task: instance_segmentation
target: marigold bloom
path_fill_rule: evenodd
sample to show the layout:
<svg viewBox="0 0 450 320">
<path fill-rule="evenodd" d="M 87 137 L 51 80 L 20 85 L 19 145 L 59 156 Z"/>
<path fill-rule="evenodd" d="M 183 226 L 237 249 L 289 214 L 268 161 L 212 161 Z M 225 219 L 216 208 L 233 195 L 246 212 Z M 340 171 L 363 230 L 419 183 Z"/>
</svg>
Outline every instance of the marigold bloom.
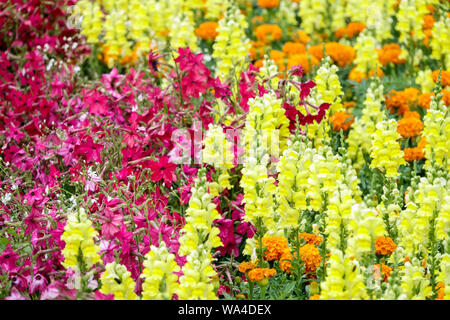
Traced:
<svg viewBox="0 0 450 320">
<path fill-rule="evenodd" d="M 264 279 L 268 279 L 273 276 L 276 275 L 276 271 L 275 269 L 263 268 L 256 268 L 250 271 L 249 270 L 248 276 L 249 280 L 253 282 L 258 282 Z"/>
<path fill-rule="evenodd" d="M 283 46 L 283 52 L 287 55 L 301 54 L 306 53 L 306 48 L 304 44 L 295 42 L 286 42 Z"/>
<path fill-rule="evenodd" d="M 353 47 L 336 42 L 329 42 L 325 44 L 325 50 L 326 54 L 330 56 L 340 67 L 344 67 L 352 63 L 356 56 L 356 52 Z M 316 59 L 321 60 L 323 57 L 323 44 L 318 44 L 320 45 L 313 46 L 308 49 L 308 52 L 312 54 Z"/>
<path fill-rule="evenodd" d="M 349 130 L 351 126 L 354 121 L 354 117 L 352 115 L 345 112 L 337 112 L 329 118 L 329 122 L 332 124 L 333 128 L 334 131 L 339 132 L 342 128 L 343 132 Z"/>
<path fill-rule="evenodd" d="M 349 74 L 348 79 L 356 82 L 361 83 L 362 79 L 367 79 L 367 78 L 366 74 L 360 71 L 355 67 L 356 68 L 353 68 Z M 373 69 L 369 71 L 369 76 L 373 76 L 376 72 L 377 77 L 383 77 L 384 75 L 384 73 L 381 68 L 377 68 L 379 69 Z"/>
<path fill-rule="evenodd" d="M 419 94 L 419 90 L 415 88 L 408 88 L 402 91 L 398 91 L 392 90 L 386 98 L 386 107 L 390 112 L 391 114 L 395 112 L 395 109 L 397 109 L 397 114 L 402 115 L 409 110 L 410 105 L 416 102 Z"/>
<path fill-rule="evenodd" d="M 269 9 L 277 8 L 279 5 L 280 0 L 258 0 L 258 6 L 262 8 Z"/>
<path fill-rule="evenodd" d="M 292 262 L 293 257 L 290 251 L 290 249 L 285 249 L 282 254 L 279 260 L 280 262 L 280 268 L 285 272 L 289 273 L 291 269 L 292 265 L 291 260 Z"/>
<path fill-rule="evenodd" d="M 350 22 L 346 27 L 340 28 L 335 33 L 337 38 L 348 37 L 346 38 L 350 39 L 362 32 L 365 28 L 365 24 L 361 22 Z"/>
<path fill-rule="evenodd" d="M 319 294 L 315 294 L 308 299 L 310 300 L 321 300 L 320 295 Z"/>
<path fill-rule="evenodd" d="M 292 37 L 292 40 L 295 42 L 299 42 L 305 45 L 311 40 L 307 33 L 301 30 L 297 30 Z"/>
<path fill-rule="evenodd" d="M 315 245 L 319 245 L 322 241 L 322 237 L 314 234 L 308 233 L 301 233 L 300 235 L 299 233 L 299 238 L 302 239 L 303 239 L 309 244 Z"/>
<path fill-rule="evenodd" d="M 381 255 L 389 255 L 393 253 L 397 247 L 393 240 L 389 237 L 379 236 L 375 241 L 375 248 L 376 254 Z"/>
<path fill-rule="evenodd" d="M 257 265 L 258 264 L 251 261 L 247 262 L 245 262 L 245 261 L 241 263 L 238 268 L 241 273 L 247 273 L 245 272 L 255 269 Z"/>
<path fill-rule="evenodd" d="M 284 251 L 288 248 L 287 239 L 283 237 L 263 237 L 262 240 L 262 246 L 266 248 L 266 250 L 264 253 L 264 259 L 268 261 L 279 260 Z"/>
<path fill-rule="evenodd" d="M 450 71 L 441 70 L 441 79 L 442 87 L 450 86 Z M 432 78 L 435 83 L 437 83 L 437 80 L 440 70 L 434 70 L 432 74 Z"/>
<path fill-rule="evenodd" d="M 319 251 L 314 245 L 310 244 L 306 244 L 299 249 L 300 257 L 304 263 L 305 267 L 305 272 L 315 272 L 320 265 L 321 260 L 322 262 L 322 258 Z"/>
<path fill-rule="evenodd" d="M 420 117 L 418 118 L 414 116 L 405 117 L 407 116 L 404 117 L 398 121 L 397 131 L 401 134 L 403 138 L 408 138 L 416 136 L 420 134 L 424 127 L 423 123 L 420 119 Z M 407 113 L 406 111 L 405 114 Z"/>
<path fill-rule="evenodd" d="M 297 65 L 301 65 L 303 68 L 305 73 L 309 73 L 315 65 L 319 65 L 319 62 L 314 56 L 305 54 L 296 54 L 289 57 L 288 62 L 287 68 L 288 70 L 294 66 Z"/>
<path fill-rule="evenodd" d="M 356 102 L 354 101 L 347 101 L 343 103 L 343 108 L 348 109 L 353 108 L 356 104 Z"/>
<path fill-rule="evenodd" d="M 384 264 L 382 264 L 381 268 L 381 272 L 382 272 L 384 276 L 383 281 L 387 283 L 388 279 L 390 276 L 393 269 L 390 267 Z M 374 279 L 377 280 L 379 280 L 381 276 L 380 271 L 380 266 L 381 265 L 377 264 L 373 266 Z"/>
<path fill-rule="evenodd" d="M 383 66 L 385 66 L 389 63 L 398 64 L 402 64 L 406 62 L 406 60 L 404 59 L 400 59 L 400 56 L 402 52 L 400 45 L 396 43 L 391 43 L 393 44 L 388 44 L 383 46 L 382 48 L 378 50 L 378 58 L 380 62 Z"/>
<path fill-rule="evenodd" d="M 424 22 L 422 28 L 425 29 L 432 29 L 434 24 L 435 20 L 433 16 L 434 15 L 428 14 L 423 16 L 423 20 Z"/>
<path fill-rule="evenodd" d="M 255 31 L 256 31 L 256 36 L 259 41 L 266 42 L 270 42 L 275 41 L 281 39 L 282 35 L 282 31 L 280 27 L 277 25 L 268 24 L 264 24 L 257 27 Z"/>
<path fill-rule="evenodd" d="M 416 147 L 414 148 L 406 148 L 403 150 L 404 154 L 404 158 L 407 162 L 418 161 L 419 161 L 425 158 L 424 150 L 420 148 Z"/>
<path fill-rule="evenodd" d="M 207 22 L 201 23 L 199 27 L 195 29 L 195 34 L 204 40 L 214 40 L 218 34 L 217 30 L 218 26 L 218 22 L 211 21 Z"/>
</svg>

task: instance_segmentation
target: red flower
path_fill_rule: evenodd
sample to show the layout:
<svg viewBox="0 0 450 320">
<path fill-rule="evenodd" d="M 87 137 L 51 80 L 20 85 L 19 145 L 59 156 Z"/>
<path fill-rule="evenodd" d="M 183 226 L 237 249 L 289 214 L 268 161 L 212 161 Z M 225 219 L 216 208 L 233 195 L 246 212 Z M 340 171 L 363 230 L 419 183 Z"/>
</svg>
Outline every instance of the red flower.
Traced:
<svg viewBox="0 0 450 320">
<path fill-rule="evenodd" d="M 171 183 L 176 180 L 176 176 L 175 172 L 177 165 L 173 163 L 169 162 L 169 158 L 166 156 L 161 156 L 158 161 L 154 161 L 150 162 L 149 166 L 152 171 L 151 180 L 154 181 L 159 181 L 163 179 L 165 184 L 169 187 L 173 184 Z"/>
</svg>

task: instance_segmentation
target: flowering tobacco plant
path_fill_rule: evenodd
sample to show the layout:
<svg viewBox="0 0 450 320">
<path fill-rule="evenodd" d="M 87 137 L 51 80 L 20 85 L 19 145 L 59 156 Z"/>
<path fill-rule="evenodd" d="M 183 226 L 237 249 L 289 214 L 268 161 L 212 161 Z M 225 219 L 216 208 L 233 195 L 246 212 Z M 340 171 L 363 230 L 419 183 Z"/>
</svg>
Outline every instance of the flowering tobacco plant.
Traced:
<svg viewBox="0 0 450 320">
<path fill-rule="evenodd" d="M 449 191 L 450 89 L 447 1 L 289 1 L 77 0 L 40 1 L 6 0 L 0 3 L 0 299 L 16 300 L 111 299 L 311 299 L 450 299 L 450 198 Z"/>
</svg>

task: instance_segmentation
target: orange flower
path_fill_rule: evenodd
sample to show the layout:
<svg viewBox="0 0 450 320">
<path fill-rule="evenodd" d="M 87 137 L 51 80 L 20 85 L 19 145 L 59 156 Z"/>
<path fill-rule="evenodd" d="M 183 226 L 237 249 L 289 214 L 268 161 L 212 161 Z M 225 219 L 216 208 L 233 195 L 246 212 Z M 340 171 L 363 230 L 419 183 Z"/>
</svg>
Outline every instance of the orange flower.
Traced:
<svg viewBox="0 0 450 320">
<path fill-rule="evenodd" d="M 279 0 L 258 0 L 258 5 L 259 7 L 268 9 L 277 8 L 279 5 Z"/>
<path fill-rule="evenodd" d="M 343 103 L 343 107 L 347 109 L 353 108 L 356 104 L 356 102 L 354 101 L 348 101 Z"/>
<path fill-rule="evenodd" d="M 441 70 L 441 79 L 442 85 L 443 87 L 450 86 L 450 71 Z M 436 83 L 438 78 L 439 70 L 435 70 L 432 74 L 433 81 Z"/>
<path fill-rule="evenodd" d="M 294 34 L 292 38 L 294 42 L 298 42 L 303 44 L 306 45 L 311 39 L 308 35 L 308 34 L 301 30 L 297 30 L 295 34 Z"/>
<path fill-rule="evenodd" d="M 299 236 L 300 239 L 305 239 L 305 241 L 309 244 L 317 245 L 321 243 L 322 241 L 322 237 L 318 236 L 314 235 L 316 234 L 304 233 L 299 234 Z"/>
<path fill-rule="evenodd" d="M 383 46 L 382 48 L 378 50 L 378 58 L 380 62 L 383 66 L 385 66 L 389 63 L 397 64 L 401 64 L 405 63 L 406 59 L 400 59 L 399 57 L 401 53 L 401 49 L 400 45 L 396 43 L 391 43 L 393 44 L 388 44 Z"/>
<path fill-rule="evenodd" d="M 408 138 L 416 136 L 420 134 L 424 127 L 424 126 L 420 118 L 420 115 L 416 112 L 405 112 L 404 117 L 398 121 L 397 132 L 401 134 L 403 138 Z M 411 113 L 416 114 L 414 115 L 410 115 Z"/>
<path fill-rule="evenodd" d="M 241 273 L 247 273 L 245 272 L 255 269 L 257 265 L 258 264 L 250 261 L 248 262 L 242 262 L 239 266 L 238 268 Z"/>
<path fill-rule="evenodd" d="M 252 23 L 255 24 L 262 23 L 264 20 L 262 16 L 254 16 L 252 19 Z"/>
<path fill-rule="evenodd" d="M 450 106 L 450 90 L 447 90 L 445 89 L 441 91 L 443 94 L 443 95 L 442 99 L 444 103 L 447 107 Z"/>
<path fill-rule="evenodd" d="M 333 124 L 333 131 L 340 132 L 341 128 L 344 132 L 345 131 L 349 130 L 351 126 L 354 121 L 354 117 L 352 115 L 345 112 L 336 112 L 334 115 L 329 118 L 329 122 Z"/>
<path fill-rule="evenodd" d="M 291 269 L 292 265 L 291 262 L 293 258 L 292 253 L 291 255 L 290 249 L 285 249 L 282 254 L 280 258 L 280 267 L 284 272 L 289 273 Z"/>
<path fill-rule="evenodd" d="M 356 82 L 361 83 L 362 79 L 367 79 L 367 75 L 360 71 L 355 67 L 350 72 L 348 76 L 348 79 Z M 383 77 L 384 75 L 383 70 L 382 72 L 381 68 L 377 68 L 375 72 L 375 69 L 370 70 L 369 72 L 369 76 L 373 76 L 375 73 L 376 72 L 378 78 L 379 77 Z"/>
<path fill-rule="evenodd" d="M 310 300 L 321 300 L 320 297 L 320 295 L 319 294 L 315 294 L 308 299 Z"/>
<path fill-rule="evenodd" d="M 354 48 L 337 42 L 329 42 L 325 44 L 325 50 L 326 54 L 330 56 L 340 67 L 344 67 L 352 63 L 356 56 L 356 52 Z M 320 45 L 313 46 L 308 49 L 308 52 L 314 56 L 320 61 L 323 57 L 323 44 L 318 44 Z"/>
<path fill-rule="evenodd" d="M 437 283 L 436 287 L 438 295 L 436 299 L 437 300 L 444 300 L 445 292 L 445 284 L 442 282 L 438 282 L 440 283 Z"/>
<path fill-rule="evenodd" d="M 381 272 L 382 272 L 384 276 L 383 281 L 387 283 L 388 279 L 390 276 L 393 269 L 390 267 L 384 264 L 382 264 L 381 268 Z M 377 280 L 379 280 L 381 276 L 380 271 L 380 266 L 381 265 L 377 264 L 373 266 L 374 279 Z"/>
<path fill-rule="evenodd" d="M 257 60 L 255 59 L 263 58 L 265 53 L 264 46 L 265 44 L 262 42 L 253 42 L 252 40 L 250 50 L 250 56 L 252 60 Z"/>
<path fill-rule="evenodd" d="M 305 54 L 301 54 L 297 55 L 297 54 L 289 57 L 288 62 L 287 68 L 288 70 L 293 66 L 297 65 L 301 65 L 303 68 L 305 73 L 309 73 L 312 69 L 313 66 L 318 65 L 319 65 L 319 62 L 314 56 Z"/>
<path fill-rule="evenodd" d="M 195 34 L 204 40 L 214 40 L 218 34 L 217 30 L 218 26 L 218 23 L 213 21 L 209 21 L 211 22 L 205 22 L 199 25 L 199 27 L 195 30 Z"/>
<path fill-rule="evenodd" d="M 256 61 L 255 60 L 254 66 L 257 68 L 261 68 L 264 64 L 264 60 L 260 59 Z"/>
<path fill-rule="evenodd" d="M 409 106 L 417 101 L 419 93 L 419 90 L 415 88 L 408 88 L 402 91 L 398 91 L 392 90 L 386 98 L 386 108 L 389 109 L 391 114 L 395 112 L 395 109 L 397 109 L 397 113 L 402 116 L 405 112 L 410 110 Z"/>
<path fill-rule="evenodd" d="M 434 15 L 429 14 L 428 15 L 424 15 L 423 19 L 424 21 L 422 28 L 425 29 L 432 29 L 434 24 L 435 20 L 433 16 Z"/>
<path fill-rule="evenodd" d="M 306 244 L 300 248 L 300 257 L 304 263 L 305 267 L 305 272 L 315 272 L 316 270 L 320 265 L 322 258 L 319 252 L 319 251 L 314 245 L 310 244 Z"/>
<path fill-rule="evenodd" d="M 395 250 L 397 246 L 390 237 L 379 236 L 375 241 L 375 250 L 377 255 L 388 255 L 392 254 Z"/>
<path fill-rule="evenodd" d="M 335 33 L 337 38 L 339 39 L 343 37 L 347 37 L 349 39 L 353 38 L 356 35 L 362 32 L 365 28 L 365 24 L 361 22 L 350 22 L 347 26 L 339 29 Z"/>
<path fill-rule="evenodd" d="M 416 161 L 414 160 L 419 161 L 423 159 L 424 159 L 425 155 L 423 149 L 419 148 L 420 147 L 416 147 L 414 148 L 406 148 L 403 150 L 404 154 L 403 158 L 404 156 L 405 161 L 409 162 Z"/>
<path fill-rule="evenodd" d="M 435 95 L 432 93 L 422 93 L 418 98 L 418 105 L 424 109 L 428 109 L 430 106 L 430 105 L 432 98 Z"/>
<path fill-rule="evenodd" d="M 265 25 L 261 25 L 256 28 L 256 36 L 259 41 L 266 42 L 270 42 L 275 41 L 281 39 L 282 35 L 282 31 L 280 27 L 278 25 L 264 24 Z"/>
<path fill-rule="evenodd" d="M 287 55 L 300 54 L 304 54 L 306 51 L 305 45 L 301 43 L 291 42 L 286 42 L 283 46 L 283 52 Z"/>
<path fill-rule="evenodd" d="M 256 268 L 250 271 L 249 270 L 248 276 L 249 280 L 253 282 L 258 282 L 264 279 L 267 279 L 275 275 L 276 274 L 276 270 L 275 269 L 263 268 Z"/>
<path fill-rule="evenodd" d="M 279 260 L 281 256 L 288 247 L 287 239 L 283 237 L 263 237 L 262 240 L 262 246 L 266 248 L 265 250 L 266 250 L 264 254 L 264 259 L 268 261 Z"/>
</svg>

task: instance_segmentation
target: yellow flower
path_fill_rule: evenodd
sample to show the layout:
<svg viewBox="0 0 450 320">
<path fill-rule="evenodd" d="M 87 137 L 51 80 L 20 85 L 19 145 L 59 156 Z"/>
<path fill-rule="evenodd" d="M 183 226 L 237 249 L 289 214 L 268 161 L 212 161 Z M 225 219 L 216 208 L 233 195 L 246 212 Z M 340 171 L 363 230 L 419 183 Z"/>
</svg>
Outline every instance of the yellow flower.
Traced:
<svg viewBox="0 0 450 320">
<path fill-rule="evenodd" d="M 105 266 L 105 271 L 100 278 L 102 285 L 100 292 L 104 294 L 113 294 L 115 300 L 139 300 L 138 296 L 134 293 L 135 287 L 135 282 L 131 277 L 131 273 L 123 265 L 113 262 L 109 263 Z"/>
</svg>

